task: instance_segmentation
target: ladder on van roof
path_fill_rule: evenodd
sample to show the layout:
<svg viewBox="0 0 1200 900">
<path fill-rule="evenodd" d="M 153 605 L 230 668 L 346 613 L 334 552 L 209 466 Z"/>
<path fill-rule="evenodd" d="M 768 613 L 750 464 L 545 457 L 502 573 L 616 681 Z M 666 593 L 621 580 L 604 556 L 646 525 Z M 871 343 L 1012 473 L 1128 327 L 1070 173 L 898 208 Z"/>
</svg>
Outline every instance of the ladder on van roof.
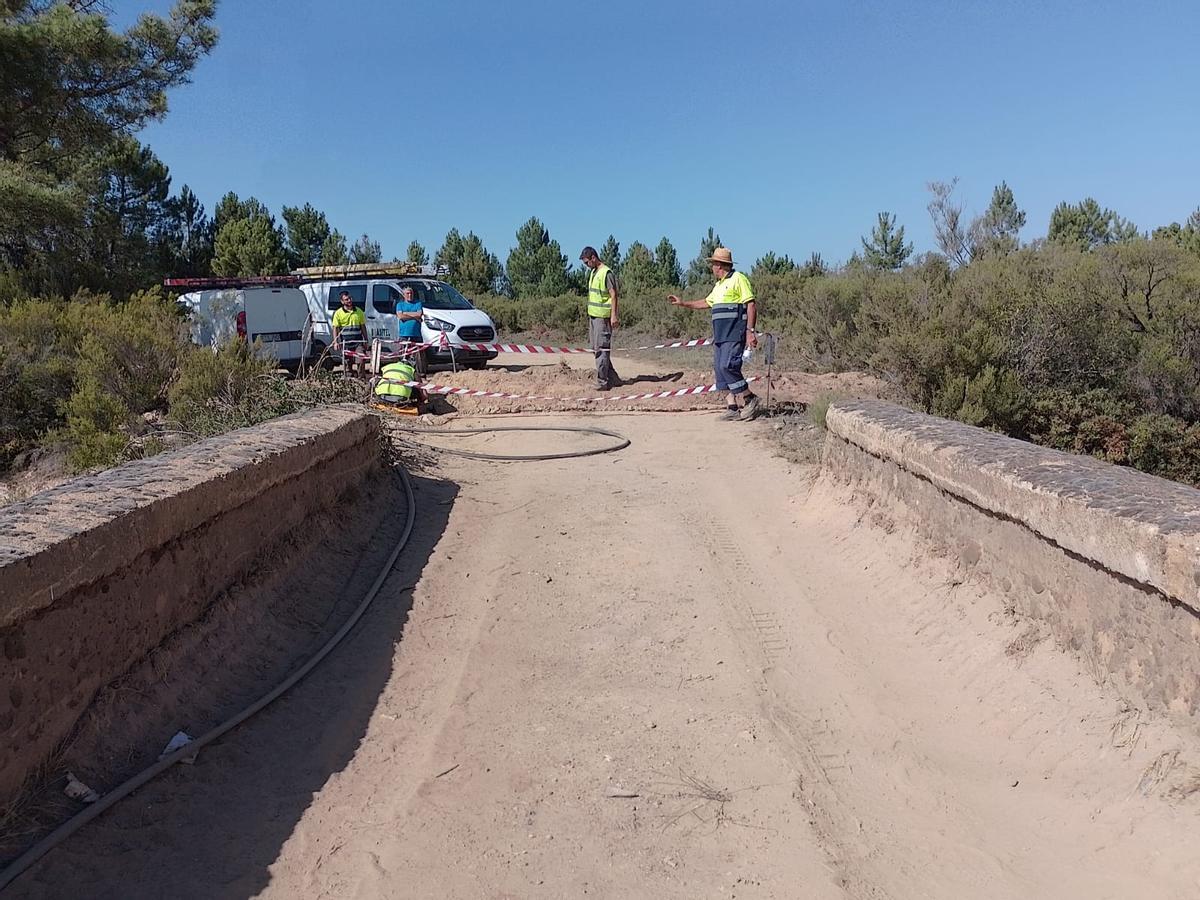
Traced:
<svg viewBox="0 0 1200 900">
<path fill-rule="evenodd" d="M 176 288 L 225 289 L 255 287 L 294 287 L 304 283 L 305 279 L 292 275 L 281 275 L 277 276 L 207 277 L 167 278 L 162 282 L 165 287 Z"/>
<path fill-rule="evenodd" d="M 307 280 L 353 280 L 361 278 L 420 276 L 436 278 L 450 275 L 449 266 L 410 263 L 397 261 L 388 263 L 371 263 L 306 267 L 292 270 L 291 274 L 301 276 Z"/>
<path fill-rule="evenodd" d="M 351 281 L 372 278 L 403 277 L 418 276 L 436 278 L 450 276 L 449 266 L 443 265 L 426 265 L 398 262 L 309 267 L 299 268 L 286 275 L 168 278 L 164 279 L 163 285 L 168 288 L 223 289 L 254 287 L 291 287 L 319 281 Z"/>
</svg>

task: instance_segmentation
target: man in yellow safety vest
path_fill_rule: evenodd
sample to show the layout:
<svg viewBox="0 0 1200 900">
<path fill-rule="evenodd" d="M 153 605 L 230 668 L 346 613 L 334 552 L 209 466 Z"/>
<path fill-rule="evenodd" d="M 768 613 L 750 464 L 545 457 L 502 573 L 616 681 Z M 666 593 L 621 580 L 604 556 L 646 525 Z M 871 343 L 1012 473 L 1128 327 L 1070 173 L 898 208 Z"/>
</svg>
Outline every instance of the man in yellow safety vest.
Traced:
<svg viewBox="0 0 1200 900">
<path fill-rule="evenodd" d="M 743 273 L 734 269 L 731 250 L 719 246 L 708 259 L 716 283 L 706 299 L 685 302 L 675 295 L 669 295 L 667 299 L 672 305 L 694 309 L 710 309 L 713 329 L 715 378 L 717 389 L 727 392 L 727 410 L 721 417 L 725 421 L 754 419 L 760 412 L 760 398 L 751 392 L 742 372 L 743 355 L 747 346 L 752 348 L 758 346 L 755 328 L 757 313 L 753 289 L 749 280 Z"/>
<path fill-rule="evenodd" d="M 617 277 L 601 259 L 593 247 L 587 246 L 582 250 L 580 258 L 590 271 L 588 282 L 587 309 L 591 347 L 595 354 L 596 366 L 596 390 L 605 391 L 621 384 L 611 360 L 611 346 L 612 332 L 618 325 L 619 287 Z"/>
<path fill-rule="evenodd" d="M 331 322 L 333 329 L 333 350 L 341 352 L 344 372 L 351 374 L 356 363 L 362 376 L 366 374 L 368 348 L 366 322 L 364 311 L 356 306 L 349 291 L 343 290 L 340 295 L 340 308 L 333 314 Z"/>
<path fill-rule="evenodd" d="M 401 406 L 414 403 L 418 396 L 410 383 L 418 380 L 415 366 L 409 361 L 404 360 L 390 363 L 382 367 L 374 392 L 378 401 L 391 405 Z"/>
</svg>

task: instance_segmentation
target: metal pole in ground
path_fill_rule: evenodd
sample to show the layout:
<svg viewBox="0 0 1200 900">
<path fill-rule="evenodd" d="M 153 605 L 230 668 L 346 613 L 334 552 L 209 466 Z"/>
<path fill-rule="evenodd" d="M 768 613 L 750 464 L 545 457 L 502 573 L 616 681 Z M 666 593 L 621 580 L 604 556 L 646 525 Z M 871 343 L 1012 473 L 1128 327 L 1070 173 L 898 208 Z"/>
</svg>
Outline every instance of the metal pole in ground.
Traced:
<svg viewBox="0 0 1200 900">
<path fill-rule="evenodd" d="M 765 359 L 767 366 L 767 384 L 766 401 L 767 411 L 770 412 L 772 408 L 771 394 L 772 384 L 772 372 L 776 343 L 775 336 L 771 333 L 767 333 L 764 351 Z"/>
<path fill-rule="evenodd" d="M 306 317 L 302 333 L 302 338 L 301 357 L 298 368 L 298 374 L 300 378 L 304 378 L 306 374 L 308 360 L 312 349 L 313 319 L 311 310 Z"/>
</svg>

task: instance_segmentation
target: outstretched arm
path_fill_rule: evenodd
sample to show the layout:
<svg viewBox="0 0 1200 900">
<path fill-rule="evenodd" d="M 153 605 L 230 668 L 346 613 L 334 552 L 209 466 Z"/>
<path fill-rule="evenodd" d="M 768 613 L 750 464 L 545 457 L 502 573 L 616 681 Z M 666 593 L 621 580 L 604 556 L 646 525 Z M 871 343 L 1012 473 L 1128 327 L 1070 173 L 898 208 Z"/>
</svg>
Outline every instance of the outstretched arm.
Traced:
<svg viewBox="0 0 1200 900">
<path fill-rule="evenodd" d="M 672 294 L 667 297 L 669 303 L 674 306 L 685 308 L 701 310 L 708 308 L 707 302 L 703 299 L 690 301 L 684 301 L 677 296 Z"/>
</svg>

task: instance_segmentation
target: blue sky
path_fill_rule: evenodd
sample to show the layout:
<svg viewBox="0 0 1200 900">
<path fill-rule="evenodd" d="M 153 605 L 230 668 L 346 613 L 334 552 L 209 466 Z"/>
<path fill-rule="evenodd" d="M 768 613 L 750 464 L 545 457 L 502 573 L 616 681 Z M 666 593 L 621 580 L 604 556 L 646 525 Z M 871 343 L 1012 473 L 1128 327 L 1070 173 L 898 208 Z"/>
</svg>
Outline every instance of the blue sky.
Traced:
<svg viewBox="0 0 1200 900">
<path fill-rule="evenodd" d="M 981 211 L 1003 178 L 1029 216 L 1024 239 L 1043 235 L 1054 205 L 1090 196 L 1146 229 L 1184 218 L 1200 204 L 1199 2 L 951 2 L 943 0 L 793 2 L 625 2 L 577 4 L 540 0 L 420 2 L 369 0 L 223 0 L 218 7 L 219 46 L 195 70 L 192 84 L 170 93 L 170 114 L 140 135 L 170 167 L 175 187 L 189 183 L 210 211 L 225 190 L 256 196 L 273 209 L 311 201 L 350 239 L 364 231 L 381 242 L 386 256 L 401 255 L 414 237 L 434 251 L 450 227 L 476 231 L 503 261 L 522 222 L 537 214 L 573 261 L 584 243 L 673 240 L 685 265 L 710 224 L 746 266 L 768 249 L 802 259 L 815 249 L 831 262 L 848 258 L 882 209 L 894 212 L 919 251 L 933 248 L 925 183 L 957 176 L 968 212 Z M 111 0 L 115 23 L 124 26 L 139 12 L 169 9 L 163 0 Z"/>
</svg>

